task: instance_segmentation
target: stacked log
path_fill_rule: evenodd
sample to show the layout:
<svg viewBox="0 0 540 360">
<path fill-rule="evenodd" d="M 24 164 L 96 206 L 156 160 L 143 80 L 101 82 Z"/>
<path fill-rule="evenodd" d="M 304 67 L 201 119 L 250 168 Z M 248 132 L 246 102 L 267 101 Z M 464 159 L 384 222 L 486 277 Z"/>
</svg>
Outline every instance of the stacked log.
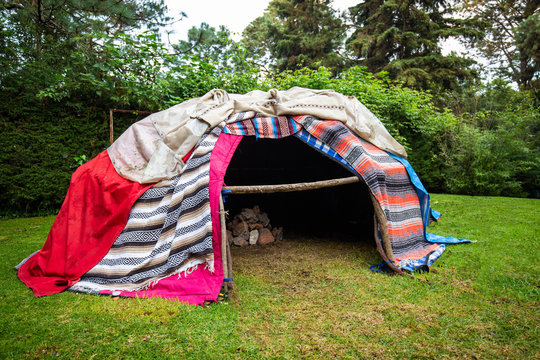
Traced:
<svg viewBox="0 0 540 360">
<path fill-rule="evenodd" d="M 234 216 L 232 221 L 227 224 L 227 239 L 230 244 L 243 247 L 250 245 L 267 245 L 283 239 L 283 227 L 272 227 L 267 213 L 261 211 L 257 205 L 251 209 L 247 208 L 243 209 L 240 213 Z"/>
</svg>

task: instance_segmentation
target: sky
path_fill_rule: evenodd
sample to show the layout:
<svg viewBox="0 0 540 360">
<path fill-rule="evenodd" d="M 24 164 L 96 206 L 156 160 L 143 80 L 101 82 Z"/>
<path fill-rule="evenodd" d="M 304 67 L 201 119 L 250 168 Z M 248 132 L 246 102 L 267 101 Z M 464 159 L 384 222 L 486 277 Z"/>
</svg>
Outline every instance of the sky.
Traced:
<svg viewBox="0 0 540 360">
<path fill-rule="evenodd" d="M 170 36 L 171 43 L 187 39 L 187 31 L 194 26 L 199 26 L 203 21 L 216 28 L 220 25 L 224 25 L 233 33 L 232 39 L 238 41 L 244 28 L 255 19 L 263 14 L 270 0 L 178 0 L 164 0 L 169 10 L 169 15 L 178 19 L 178 15 L 182 10 L 188 17 L 167 28 L 173 32 Z M 333 0 L 333 7 L 337 10 L 342 11 L 358 3 L 358 0 Z"/>
</svg>

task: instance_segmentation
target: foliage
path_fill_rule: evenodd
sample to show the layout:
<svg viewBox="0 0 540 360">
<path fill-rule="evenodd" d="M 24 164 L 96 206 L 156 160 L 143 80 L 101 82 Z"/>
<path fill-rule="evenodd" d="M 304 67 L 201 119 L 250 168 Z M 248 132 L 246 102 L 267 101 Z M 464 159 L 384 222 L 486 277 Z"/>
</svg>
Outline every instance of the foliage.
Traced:
<svg viewBox="0 0 540 360">
<path fill-rule="evenodd" d="M 344 28 L 341 20 L 330 6 L 330 0 L 272 0 L 268 6 L 263 16 L 256 19 L 244 30 L 243 36 L 246 47 L 259 61 L 268 62 L 279 72 L 287 69 L 294 70 L 303 67 L 313 68 L 320 64 L 340 71 L 343 62 L 337 52 L 344 37 Z"/>
<path fill-rule="evenodd" d="M 115 1 L 42 0 L 38 1 L 1 2 L 0 21 L 0 145 L 5 150 L 0 155 L 0 215 L 26 215 L 55 212 L 61 204 L 68 186 L 70 174 L 84 153 L 90 159 L 108 147 L 108 109 L 115 108 L 157 111 L 191 98 L 198 97 L 217 87 L 232 93 L 245 93 L 252 90 L 301 86 L 309 88 L 329 88 L 358 98 L 381 119 L 393 136 L 407 148 L 411 162 L 429 189 L 472 194 L 533 195 L 538 191 L 539 168 L 538 101 L 530 91 L 517 92 L 500 79 L 488 84 L 462 82 L 452 91 L 438 92 L 436 96 L 409 88 L 425 82 L 392 82 L 394 73 L 382 71 L 374 75 L 362 67 L 353 67 L 341 72 L 342 59 L 338 61 L 338 50 L 343 37 L 343 25 L 325 1 L 274 0 L 266 12 L 246 29 L 244 41 L 251 53 L 230 39 L 228 29 L 215 29 L 204 24 L 190 30 L 188 41 L 179 43 L 176 49 L 166 48 L 155 29 L 166 20 L 163 2 Z M 425 57 L 397 59 L 387 66 L 401 66 L 403 77 L 408 73 L 407 62 L 420 66 L 438 64 L 440 73 L 429 73 L 429 79 L 445 88 L 454 86 L 443 80 L 447 66 L 456 69 L 461 60 L 452 56 L 439 57 L 434 41 L 454 32 L 444 27 L 437 28 L 437 36 L 410 28 L 417 38 L 401 37 L 404 53 L 417 54 L 416 45 L 426 49 Z M 262 75 L 251 60 L 270 55 L 278 60 L 273 66 L 292 69 Z M 520 41 L 530 48 L 529 57 L 535 57 L 534 34 L 527 22 L 516 30 Z M 115 119 L 115 137 L 140 117 L 119 114 Z M 443 13 L 427 12 L 434 19 L 424 23 L 434 28 Z M 357 15 L 363 13 L 359 4 Z M 180 57 L 174 51 L 186 53 Z"/>
<path fill-rule="evenodd" d="M 272 78 L 268 78 L 265 87 L 285 89 L 296 86 L 320 89 L 330 88 L 347 95 L 355 96 L 378 117 L 393 136 L 407 149 L 411 163 L 428 189 L 434 191 L 480 195 L 535 196 L 540 186 L 540 142 L 538 132 L 540 128 L 540 115 L 533 93 L 516 92 L 506 83 L 496 80 L 469 97 L 469 101 L 475 104 L 475 112 L 462 112 L 458 117 L 449 110 L 438 110 L 430 94 L 391 83 L 385 74 L 374 75 L 359 67 L 353 67 L 334 78 L 328 69 L 322 67 L 316 70 L 304 69 L 293 71 L 286 71 Z M 465 104 L 464 108 L 471 108 L 470 104 Z"/>
<path fill-rule="evenodd" d="M 522 85 L 523 89 L 540 89 L 540 79 L 539 75 L 540 71 L 540 47 L 538 39 L 540 38 L 540 11 L 537 12 L 529 16 L 518 25 L 515 31 L 515 43 L 519 53 L 519 59 L 520 69 L 519 76 L 514 73 L 513 79 L 518 78 L 518 84 Z"/>
<path fill-rule="evenodd" d="M 110 78 L 106 73 L 103 77 L 87 77 L 85 86 L 78 92 L 72 87 L 69 94 L 56 98 L 42 95 L 41 101 L 28 103 L 4 101 L 0 102 L 0 128 L 3 135 L 0 139 L 0 147 L 10 150 L 0 153 L 0 185 L 3 190 L 0 194 L 0 215 L 9 213 L 13 215 L 49 213 L 58 209 L 62 202 L 68 186 L 74 157 L 84 153 L 91 159 L 108 146 L 108 108 L 138 108 L 154 110 L 165 108 L 190 98 L 201 96 L 214 88 L 221 88 L 234 93 L 243 93 L 255 89 L 256 75 L 248 71 L 241 75 L 221 74 L 210 64 L 198 63 L 193 64 L 174 65 L 171 73 L 159 73 L 161 81 L 155 85 L 138 77 L 116 77 L 118 86 L 110 89 L 106 86 Z M 115 132 L 116 136 L 141 117 L 115 115 Z M 130 80 L 136 86 L 129 88 Z M 74 82 L 77 87 L 82 84 Z"/>
<path fill-rule="evenodd" d="M 89 160 L 86 155 L 82 154 L 84 155 L 77 156 L 73 158 L 77 166 L 80 166 Z"/>
<path fill-rule="evenodd" d="M 204 308 L 161 299 L 114 298 L 65 292 L 37 299 L 16 276 L 12 266 L 43 245 L 55 217 L 0 220 L 0 283 L 0 313 L 0 354 L 9 359 L 32 358 L 86 359 L 92 358 L 189 359 L 296 359 L 439 358 L 534 359 L 540 350 L 538 339 L 539 300 L 538 245 L 540 200 L 446 195 L 434 194 L 432 198 L 435 208 L 443 213 L 442 219 L 428 228 L 433 233 L 456 236 L 478 241 L 473 244 L 449 246 L 434 266 L 435 271 L 417 276 L 430 282 L 419 281 L 403 276 L 389 276 L 369 270 L 369 265 L 381 262 L 372 242 L 359 240 L 357 234 L 350 238 L 317 238 L 286 235 L 283 241 L 264 249 L 232 248 L 235 289 L 229 295 L 229 301 Z"/>
<path fill-rule="evenodd" d="M 540 128 L 540 114 L 534 92 L 530 91 L 516 91 L 509 86 L 507 81 L 496 79 L 491 82 L 471 90 L 466 97 L 460 99 L 454 98 L 447 100 L 448 105 L 461 109 L 459 113 L 460 125 L 441 147 L 446 166 L 444 172 L 447 179 L 444 190 L 456 193 L 520 196 L 526 195 L 538 197 L 540 173 L 540 142 L 538 133 Z"/>
<path fill-rule="evenodd" d="M 8 213 L 14 215 L 48 213 L 59 208 L 65 195 L 74 163 L 73 157 L 82 153 L 92 157 L 105 148 L 108 131 L 106 117 L 99 114 L 72 113 L 64 108 L 52 109 L 37 109 L 34 113 L 24 109 L 7 109 L 3 106 L 1 114 L 2 121 L 0 125 L 3 136 L 0 139 L 0 146 L 7 151 L 0 152 L 0 185 L 3 189 L 0 193 L 1 206 L 0 215 Z"/>
<path fill-rule="evenodd" d="M 538 38 L 540 37 L 540 17 L 537 0 L 489 0 L 485 1 L 469 0 L 464 2 L 463 8 L 466 15 L 475 19 L 487 36 L 480 39 L 472 39 L 472 44 L 484 57 L 488 59 L 495 70 L 496 75 L 516 82 L 520 88 L 526 90 L 538 87 L 540 67 Z"/>
<path fill-rule="evenodd" d="M 142 27 L 153 29 L 167 19 L 163 14 L 164 6 L 162 1 L 109 1 L 48 0 L 34 1 L 2 2 L 0 14 L 0 87 L 1 94 L 0 109 L 1 147 L 10 150 L 0 153 L 0 203 L 0 213 L 23 214 L 50 212 L 58 208 L 62 201 L 68 185 L 74 156 L 85 153 L 92 158 L 105 148 L 108 129 L 106 113 L 107 109 L 122 102 L 123 94 L 114 91 L 114 61 L 121 62 L 123 54 L 114 52 L 115 39 L 127 39 L 123 32 Z M 143 76 L 147 73 L 130 68 L 132 81 L 136 83 L 144 82 L 144 78 L 133 80 L 135 76 Z"/>
<path fill-rule="evenodd" d="M 169 51 L 154 31 L 123 32 L 137 28 L 154 28 L 154 24 L 164 21 L 162 2 L 125 1 L 81 2 L 70 0 L 62 8 L 59 1 L 40 1 L 22 5 L 2 3 L 0 41 L 7 46 L 0 49 L 0 87 L 1 91 L 0 112 L 1 146 L 9 151 L 0 152 L 0 213 L 13 215 L 49 213 L 57 210 L 62 203 L 74 165 L 73 158 L 84 153 L 91 159 L 108 146 L 108 109 L 117 108 L 157 111 L 187 99 L 200 96 L 214 88 L 222 88 L 235 92 L 245 92 L 251 90 L 256 82 L 256 75 L 247 64 L 239 76 L 221 72 L 214 65 L 192 57 L 180 58 Z M 139 117 L 120 116 L 115 119 L 116 136 Z M 40 21 L 39 12 L 45 17 Z"/>
<path fill-rule="evenodd" d="M 199 27 L 193 27 L 188 30 L 188 39 L 179 41 L 177 45 L 173 45 L 174 50 L 186 59 L 194 59 L 214 65 L 220 72 L 240 72 L 249 69 L 250 65 L 246 61 L 246 51 L 241 45 L 230 38 L 231 32 L 224 26 L 220 26 L 218 30 L 205 23 L 201 23 Z"/>
<path fill-rule="evenodd" d="M 171 79 L 165 69 L 172 64 L 173 56 L 169 54 L 154 32 L 146 32 L 132 36 L 122 33 L 111 36 L 106 34 L 92 35 L 97 44 L 97 53 L 88 54 L 80 50 L 70 54 L 70 65 L 62 69 L 54 75 L 55 80 L 37 94 L 37 99 L 50 99 L 57 102 L 69 98 L 75 98 L 85 93 L 89 93 L 119 106 L 155 110 L 159 109 L 163 99 L 171 96 L 169 92 Z"/>
<path fill-rule="evenodd" d="M 446 0 L 429 1 L 419 0 L 368 0 L 350 8 L 349 12 L 354 32 L 347 38 L 347 47 L 353 54 L 353 63 L 366 66 L 368 71 L 375 73 L 382 71 L 388 72 L 390 78 L 400 81 L 410 87 L 426 89 L 454 89 L 462 81 L 475 78 L 477 74 L 471 67 L 474 61 L 454 54 L 443 56 L 441 49 L 441 41 L 450 37 L 478 37 L 480 33 L 471 27 L 471 24 L 464 20 L 456 18 L 451 2 Z"/>
<path fill-rule="evenodd" d="M 3 46 L 0 51 L 2 90 L 17 91 L 21 86 L 39 91 L 50 83 L 56 81 L 57 74 L 62 74 L 64 70 L 81 65 L 76 60 L 73 64 L 72 53 L 83 52 L 89 62 L 86 66 L 92 66 L 98 62 L 98 55 L 102 50 L 96 35 L 103 34 L 112 37 L 142 27 L 156 30 L 158 26 L 168 19 L 164 14 L 165 8 L 162 1 L 113 0 L 97 1 L 62 0 L 24 1 L 14 2 L 2 2 L 0 16 L 0 42 Z"/>
</svg>

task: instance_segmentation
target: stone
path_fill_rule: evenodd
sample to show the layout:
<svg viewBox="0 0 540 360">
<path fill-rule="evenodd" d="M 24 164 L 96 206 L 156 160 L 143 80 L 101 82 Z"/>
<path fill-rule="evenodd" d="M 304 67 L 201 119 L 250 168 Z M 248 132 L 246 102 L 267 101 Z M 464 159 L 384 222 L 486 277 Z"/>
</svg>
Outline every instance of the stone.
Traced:
<svg viewBox="0 0 540 360">
<path fill-rule="evenodd" d="M 242 209 L 241 213 L 239 214 L 239 218 L 242 220 L 246 221 L 248 223 L 255 223 L 259 220 L 257 220 L 257 216 L 253 210 L 252 209 L 244 208 L 246 209 Z"/>
<path fill-rule="evenodd" d="M 248 225 L 245 221 L 241 221 L 239 222 L 233 222 L 233 225 L 231 230 L 234 237 L 243 237 L 245 240 L 249 239 L 249 229 Z"/>
<path fill-rule="evenodd" d="M 226 238 L 230 246 L 232 243 L 233 236 L 231 231 L 230 230 L 226 230 Z"/>
<path fill-rule="evenodd" d="M 243 247 L 245 247 L 249 245 L 249 242 L 245 239 L 241 237 L 234 237 L 232 240 L 233 245 Z"/>
<path fill-rule="evenodd" d="M 277 227 L 272 230 L 272 234 L 274 237 L 275 241 L 281 241 L 283 238 L 283 227 Z"/>
<path fill-rule="evenodd" d="M 257 216 L 259 224 L 260 222 L 265 228 L 270 222 L 270 220 L 267 214 L 263 212 L 260 212 Z"/>
<path fill-rule="evenodd" d="M 259 245 L 267 245 L 274 242 L 275 240 L 270 230 L 269 230 L 265 228 L 258 230 L 259 234 L 259 237 L 257 243 Z"/>
<path fill-rule="evenodd" d="M 260 213 L 260 209 L 258 205 L 255 205 L 253 208 L 253 213 L 254 211 L 255 215 L 258 215 Z"/>
<path fill-rule="evenodd" d="M 259 223 L 254 223 L 256 224 L 253 224 L 249 226 L 251 230 L 258 230 L 264 228 L 264 226 L 263 225 Z"/>
<path fill-rule="evenodd" d="M 258 237 L 259 239 L 259 234 L 258 230 L 252 230 L 250 233 L 249 240 L 249 244 L 252 245 L 256 245 L 257 243 Z"/>
</svg>

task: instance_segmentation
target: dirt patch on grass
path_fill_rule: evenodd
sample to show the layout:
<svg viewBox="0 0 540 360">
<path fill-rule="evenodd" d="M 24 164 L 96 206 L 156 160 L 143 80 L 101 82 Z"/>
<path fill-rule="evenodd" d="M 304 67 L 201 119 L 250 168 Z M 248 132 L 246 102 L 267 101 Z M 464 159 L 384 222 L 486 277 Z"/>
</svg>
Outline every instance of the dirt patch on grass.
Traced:
<svg viewBox="0 0 540 360">
<path fill-rule="evenodd" d="M 333 265 L 340 264 L 347 265 L 366 265 L 373 261 L 379 260 L 374 245 L 369 241 L 356 239 L 351 236 L 342 236 L 335 238 L 310 238 L 292 235 L 285 238 L 281 241 L 265 247 L 255 246 L 242 248 L 232 247 L 233 270 L 241 273 L 252 272 L 259 274 L 267 272 L 271 274 L 281 271 L 294 272 L 300 277 L 307 279 L 316 274 L 318 269 L 327 268 L 329 259 Z"/>
</svg>

